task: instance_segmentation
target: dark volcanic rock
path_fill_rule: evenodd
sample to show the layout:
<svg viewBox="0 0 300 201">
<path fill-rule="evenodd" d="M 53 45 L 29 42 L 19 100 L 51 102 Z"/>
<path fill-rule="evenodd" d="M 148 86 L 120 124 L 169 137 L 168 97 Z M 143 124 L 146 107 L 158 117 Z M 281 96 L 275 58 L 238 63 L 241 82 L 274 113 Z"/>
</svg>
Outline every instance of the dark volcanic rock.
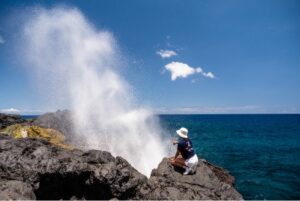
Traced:
<svg viewBox="0 0 300 201">
<path fill-rule="evenodd" d="M 15 199 L 95 199 L 150 199 L 154 200 L 159 199 L 184 199 L 188 200 L 195 199 L 222 199 L 239 200 L 244 198 L 234 189 L 234 178 L 224 169 L 213 165 L 205 161 L 199 161 L 196 173 L 192 175 L 183 175 L 181 170 L 175 168 L 169 164 L 165 157 L 157 168 L 153 170 L 149 179 L 134 169 L 127 161 L 120 157 L 113 157 L 109 152 L 94 150 L 87 151 L 77 150 L 66 150 L 55 146 L 49 142 L 39 139 L 27 138 L 15 139 L 5 135 L 0 135 L 0 200 Z M 50 113 L 50 116 L 44 115 L 37 120 L 37 125 L 49 128 L 61 129 L 60 131 L 70 132 L 69 128 L 64 126 L 58 119 L 63 117 L 53 118 Z M 63 111 L 61 115 L 67 114 Z M 61 120 L 63 123 L 67 120 Z"/>
<path fill-rule="evenodd" d="M 206 161 L 203 161 L 205 165 L 206 164 L 209 167 L 218 178 L 220 181 L 231 185 L 234 185 L 235 179 L 232 175 L 230 175 L 228 171 L 220 167 L 218 167 Z"/>
<path fill-rule="evenodd" d="M 0 199 L 72 199 L 109 199 L 113 198 L 124 199 L 130 198 L 134 196 L 139 186 L 147 181 L 146 177 L 135 170 L 127 161 L 120 157 L 113 158 L 110 153 L 95 150 L 86 152 L 78 150 L 69 151 L 56 147 L 45 141 L 34 139 L 15 139 L 5 136 L 0 135 L 0 181 L 6 181 L 0 184 Z"/>
<path fill-rule="evenodd" d="M 21 181 L 13 180 L 1 180 L 0 183 L 0 191 L 1 189 L 0 196 L 0 200 L 32 200 L 36 199 L 35 195 L 33 191 L 32 186 L 27 183 Z"/>
<path fill-rule="evenodd" d="M 6 114 L 0 113 L 0 129 L 4 128 L 11 125 L 19 123 L 23 123 L 27 121 L 24 119 L 19 115 L 10 114 Z"/>
<path fill-rule="evenodd" d="M 64 134 L 68 142 L 69 140 L 70 142 L 71 138 L 74 138 L 74 125 L 72 120 L 72 116 L 71 112 L 67 110 L 63 110 L 63 111 L 58 110 L 57 112 L 51 113 L 47 113 L 40 116 L 33 122 L 33 125 L 39 126 L 45 128 L 51 128 L 59 131 Z"/>
<path fill-rule="evenodd" d="M 243 199 L 241 195 L 234 189 L 233 184 L 231 179 L 223 179 L 226 178 L 230 178 L 229 174 L 225 171 L 218 169 L 218 175 L 215 174 L 214 167 L 208 165 L 201 161 L 200 160 L 198 164 L 196 173 L 192 175 L 183 175 L 181 169 L 175 169 L 169 164 L 167 159 L 165 157 L 162 162 L 159 164 L 158 168 L 153 170 L 148 182 L 144 184 L 137 193 L 135 199 L 149 199 L 153 200 L 162 199 L 176 199 L 193 200 L 191 199 L 203 200 L 214 199 L 212 200 L 220 199 L 224 200 L 229 199 L 239 200 Z"/>
</svg>

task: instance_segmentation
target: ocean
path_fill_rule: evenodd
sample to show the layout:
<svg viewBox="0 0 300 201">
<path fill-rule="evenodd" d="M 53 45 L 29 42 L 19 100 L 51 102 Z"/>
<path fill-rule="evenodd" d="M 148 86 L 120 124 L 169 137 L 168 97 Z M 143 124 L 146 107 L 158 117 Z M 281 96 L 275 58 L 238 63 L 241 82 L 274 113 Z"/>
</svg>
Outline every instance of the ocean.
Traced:
<svg viewBox="0 0 300 201">
<path fill-rule="evenodd" d="M 189 131 L 189 135 L 193 142 L 194 147 L 199 157 L 226 169 L 235 177 L 235 186 L 245 199 L 253 199 L 260 200 L 264 199 L 271 200 L 287 200 L 289 199 L 300 200 L 300 115 L 296 114 L 294 115 L 159 115 L 159 117 L 162 127 L 170 133 L 174 138 L 176 136 L 175 131 L 181 127 L 186 127 Z M 33 118 L 37 116 L 25 116 L 25 118 Z"/>
<path fill-rule="evenodd" d="M 184 127 L 188 128 L 190 137 L 197 153 L 200 158 L 204 158 L 210 162 L 229 170 L 231 174 L 235 177 L 235 186 L 245 199 L 274 199 L 278 200 L 295 199 L 300 200 L 300 115 L 294 115 L 159 115 L 162 126 L 174 136 L 176 135 L 174 130 Z"/>
</svg>

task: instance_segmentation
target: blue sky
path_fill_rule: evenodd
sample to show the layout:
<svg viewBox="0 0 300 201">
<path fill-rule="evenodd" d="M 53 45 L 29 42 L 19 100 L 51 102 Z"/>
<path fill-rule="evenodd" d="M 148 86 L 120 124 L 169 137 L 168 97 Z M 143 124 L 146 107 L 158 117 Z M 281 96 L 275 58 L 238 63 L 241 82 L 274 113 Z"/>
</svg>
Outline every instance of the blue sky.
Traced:
<svg viewBox="0 0 300 201">
<path fill-rule="evenodd" d="M 134 92 L 139 104 L 153 107 L 159 113 L 300 113 L 300 2 L 291 0 L 213 1 L 85 1 L 60 1 L 60 5 L 78 8 L 96 28 L 108 30 L 113 33 L 126 61 L 122 70 L 121 74 L 134 88 Z M 25 114 L 39 112 L 39 98 L 15 60 L 13 49 L 14 39 L 14 28 L 10 24 L 13 15 L 17 15 L 19 11 L 35 6 L 49 7 L 58 6 L 56 1 L 15 1 L 1 0 L 0 7 L 0 109 L 5 112 L 12 108 L 20 111 Z"/>
</svg>

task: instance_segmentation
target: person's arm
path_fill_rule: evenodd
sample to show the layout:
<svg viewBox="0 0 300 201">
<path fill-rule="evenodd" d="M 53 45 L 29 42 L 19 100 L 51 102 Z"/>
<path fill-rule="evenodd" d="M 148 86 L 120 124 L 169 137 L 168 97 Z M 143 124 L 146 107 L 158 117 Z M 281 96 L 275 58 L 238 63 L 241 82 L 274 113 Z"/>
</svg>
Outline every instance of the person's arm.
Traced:
<svg viewBox="0 0 300 201">
<path fill-rule="evenodd" d="M 176 159 L 177 158 L 179 154 L 179 150 L 177 149 L 174 159 Z"/>
<path fill-rule="evenodd" d="M 177 141 L 177 150 L 175 155 L 175 159 L 181 154 L 182 146 L 182 142 Z"/>
</svg>

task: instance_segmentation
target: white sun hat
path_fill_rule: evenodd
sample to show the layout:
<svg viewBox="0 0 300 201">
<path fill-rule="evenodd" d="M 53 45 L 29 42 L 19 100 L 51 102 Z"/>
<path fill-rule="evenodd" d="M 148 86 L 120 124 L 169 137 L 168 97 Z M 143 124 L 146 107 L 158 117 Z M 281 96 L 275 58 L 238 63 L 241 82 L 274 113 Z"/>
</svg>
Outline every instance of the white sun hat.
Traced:
<svg viewBox="0 0 300 201">
<path fill-rule="evenodd" d="M 188 138 L 188 134 L 187 136 L 188 132 L 188 130 L 185 128 L 183 127 L 176 131 L 176 132 L 180 137 L 184 138 Z"/>
</svg>

